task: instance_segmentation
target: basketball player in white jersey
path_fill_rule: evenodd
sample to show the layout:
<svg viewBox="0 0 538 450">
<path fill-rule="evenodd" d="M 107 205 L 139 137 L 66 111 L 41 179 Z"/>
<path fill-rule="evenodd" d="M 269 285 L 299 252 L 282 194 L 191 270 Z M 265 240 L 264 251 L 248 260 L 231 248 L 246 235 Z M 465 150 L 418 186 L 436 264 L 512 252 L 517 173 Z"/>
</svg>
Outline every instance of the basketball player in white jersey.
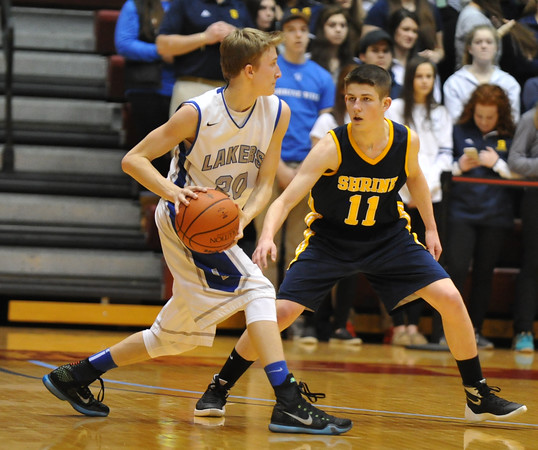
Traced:
<svg viewBox="0 0 538 450">
<path fill-rule="evenodd" d="M 172 297 L 163 308 L 151 328 L 134 334 L 119 343 L 77 363 L 63 365 L 43 377 L 43 381 L 48 390 L 62 400 L 67 400 L 75 410 L 90 416 L 108 416 L 109 408 L 102 403 L 102 396 L 94 397 L 88 386 L 98 378 L 103 390 L 102 374 L 110 369 L 165 355 L 180 354 L 199 345 L 212 346 L 216 325 L 240 310 L 244 310 L 249 334 L 259 355 L 277 399 L 269 427 L 274 432 L 324 434 L 340 434 L 352 428 L 351 421 L 329 415 L 311 405 L 302 395 L 314 401 L 323 394 L 311 394 L 302 382 L 298 385 L 286 366 L 276 315 L 274 287 L 237 244 L 223 252 L 209 255 L 190 251 L 179 239 L 173 227 L 176 211 L 181 203 L 188 205 L 189 199 L 197 197 L 197 192 L 216 187 L 227 193 L 240 206 L 240 238 L 244 227 L 261 211 L 269 200 L 280 155 L 281 143 L 289 122 L 290 108 L 273 94 L 276 80 L 280 77 L 276 48 L 281 39 L 280 35 L 247 28 L 234 31 L 221 44 L 221 66 L 229 84 L 183 103 L 167 123 L 151 132 L 125 156 L 122 162 L 123 169 L 141 184 L 161 197 L 156 216 L 164 256 L 174 279 Z M 175 147 L 168 178 L 163 178 L 150 162 Z"/>
</svg>

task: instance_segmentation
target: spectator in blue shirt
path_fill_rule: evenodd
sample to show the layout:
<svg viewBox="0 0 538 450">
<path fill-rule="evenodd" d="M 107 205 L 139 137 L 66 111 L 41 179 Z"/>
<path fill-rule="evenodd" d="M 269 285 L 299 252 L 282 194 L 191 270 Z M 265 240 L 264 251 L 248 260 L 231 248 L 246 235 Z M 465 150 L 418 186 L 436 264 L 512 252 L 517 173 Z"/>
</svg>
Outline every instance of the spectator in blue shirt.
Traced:
<svg viewBox="0 0 538 450">
<path fill-rule="evenodd" d="M 156 48 L 155 39 L 162 19 L 169 6 L 169 2 L 165 0 L 127 0 L 121 9 L 115 29 L 115 44 L 117 53 L 126 59 L 126 87 L 125 96 L 129 103 L 132 123 L 128 135 L 127 145 L 131 147 L 135 145 L 151 131 L 167 121 L 171 95 L 175 79 L 172 65 L 163 61 Z M 160 173 L 165 176 L 168 172 L 170 157 L 166 155 L 153 161 Z"/>
</svg>

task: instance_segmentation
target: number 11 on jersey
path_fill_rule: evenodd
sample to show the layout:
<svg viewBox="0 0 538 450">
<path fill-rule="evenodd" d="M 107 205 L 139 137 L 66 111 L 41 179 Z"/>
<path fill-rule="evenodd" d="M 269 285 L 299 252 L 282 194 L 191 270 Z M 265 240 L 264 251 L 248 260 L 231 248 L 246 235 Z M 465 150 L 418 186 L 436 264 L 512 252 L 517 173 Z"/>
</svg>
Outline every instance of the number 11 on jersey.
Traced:
<svg viewBox="0 0 538 450">
<path fill-rule="evenodd" d="M 362 195 L 357 194 L 352 196 L 349 198 L 350 206 L 347 218 L 343 221 L 348 225 L 359 225 L 358 216 L 360 205 L 362 199 Z M 375 223 L 375 216 L 377 209 L 379 201 L 379 196 L 372 196 L 367 199 L 368 207 L 365 217 L 361 222 L 361 226 L 373 226 Z"/>
</svg>

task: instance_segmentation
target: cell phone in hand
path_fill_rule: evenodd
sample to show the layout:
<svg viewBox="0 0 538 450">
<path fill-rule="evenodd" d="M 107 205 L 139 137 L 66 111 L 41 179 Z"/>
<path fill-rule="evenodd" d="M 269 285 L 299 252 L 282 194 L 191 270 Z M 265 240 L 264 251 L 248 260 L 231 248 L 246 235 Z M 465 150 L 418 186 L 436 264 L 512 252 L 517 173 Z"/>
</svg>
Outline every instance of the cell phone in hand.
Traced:
<svg viewBox="0 0 538 450">
<path fill-rule="evenodd" d="M 465 147 L 464 150 L 464 154 L 473 159 L 478 159 L 478 152 L 476 148 L 474 147 Z"/>
</svg>

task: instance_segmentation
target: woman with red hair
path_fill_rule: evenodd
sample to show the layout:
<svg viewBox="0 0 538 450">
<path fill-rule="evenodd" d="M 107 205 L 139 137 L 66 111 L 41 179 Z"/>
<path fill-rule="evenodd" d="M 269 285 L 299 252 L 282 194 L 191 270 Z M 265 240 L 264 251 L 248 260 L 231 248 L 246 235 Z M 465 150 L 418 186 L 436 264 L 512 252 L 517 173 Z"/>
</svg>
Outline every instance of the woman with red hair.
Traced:
<svg viewBox="0 0 538 450">
<path fill-rule="evenodd" d="M 514 215 L 512 193 L 506 188 L 496 185 L 481 183 L 454 183 L 450 191 L 448 221 L 447 270 L 459 290 L 462 294 L 472 261 L 472 284 L 469 297 L 465 298 L 474 327 L 478 348 L 493 348 L 493 343 L 482 336 L 481 329 L 490 300 L 492 291 L 493 272 L 505 237 L 513 225 Z M 499 85 L 483 84 L 477 87 L 464 107 L 463 112 L 453 131 L 454 145 L 454 153 L 453 174 L 479 178 L 513 178 L 518 176 L 511 172 L 507 164 L 508 151 L 516 128 L 511 113 L 510 99 Z"/>
</svg>

